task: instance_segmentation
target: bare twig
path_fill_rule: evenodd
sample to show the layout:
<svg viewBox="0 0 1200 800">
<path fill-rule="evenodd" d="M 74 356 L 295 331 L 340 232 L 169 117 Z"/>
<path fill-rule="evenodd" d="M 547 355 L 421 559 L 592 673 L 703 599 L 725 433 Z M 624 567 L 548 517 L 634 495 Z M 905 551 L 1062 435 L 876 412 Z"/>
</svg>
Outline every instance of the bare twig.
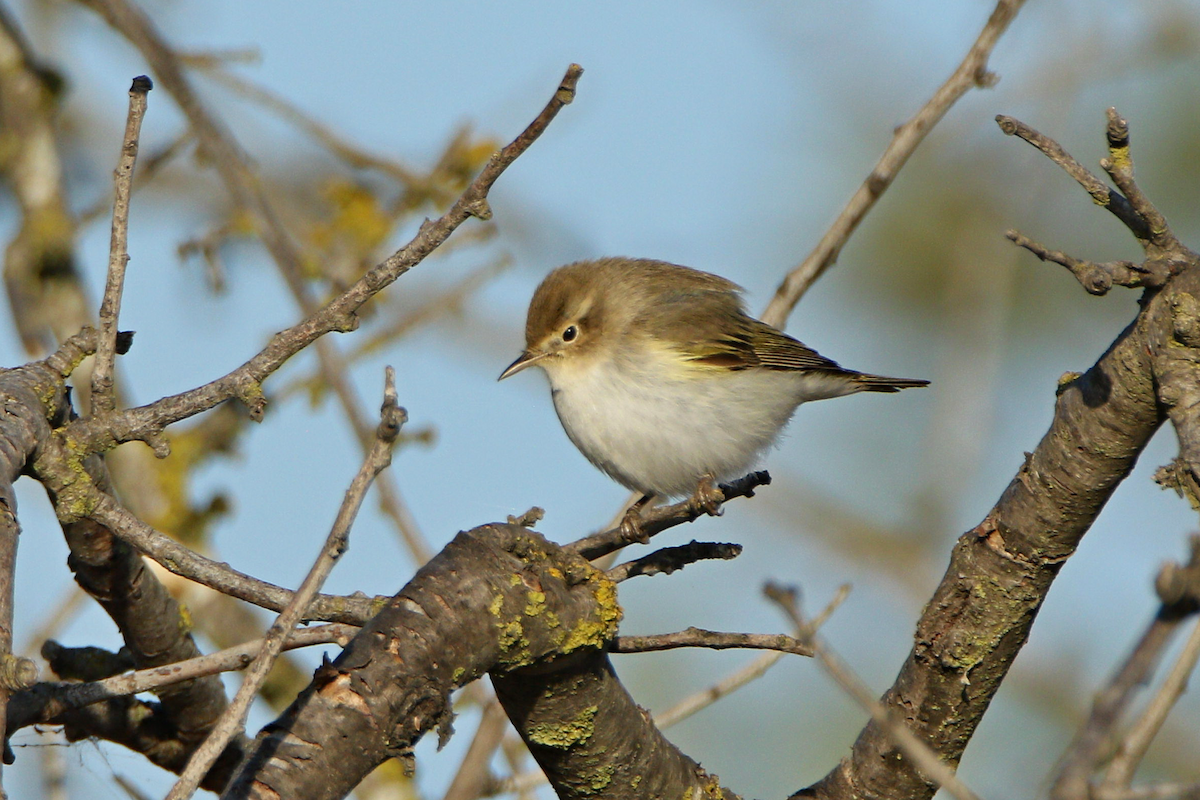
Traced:
<svg viewBox="0 0 1200 800">
<path fill-rule="evenodd" d="M 114 175 L 114 199 L 109 261 L 105 289 L 99 313 L 99 337 L 92 378 L 91 404 L 93 415 L 111 412 L 116 406 L 113 379 L 114 362 L 117 349 L 117 331 L 126 267 L 129 260 L 128 249 L 128 225 L 133 176 L 139 146 L 141 126 L 147 107 L 147 95 L 153 84 L 147 76 L 135 77 L 129 92 L 129 106 L 121 153 Z"/>
<path fill-rule="evenodd" d="M 306 283 L 303 266 L 304 258 L 239 144 L 218 118 L 203 105 L 185 74 L 182 62 L 142 10 L 128 0 L 84 0 L 143 53 L 161 83 L 179 105 L 203 151 L 208 154 L 215 169 L 235 205 L 254 223 L 254 227 L 305 317 L 312 319 L 317 315 L 319 306 Z M 327 332 L 352 330 L 358 325 L 354 313 L 360 305 L 430 253 L 470 215 L 470 209 L 456 206 L 436 222 L 427 224 L 409 246 L 392 257 L 417 252 L 385 270 L 379 266 L 355 285 L 360 290 L 372 288 L 330 319 L 334 326 L 313 336 L 302 348 L 311 343 L 323 374 L 340 401 L 358 439 L 364 455 L 369 451 L 372 426 L 354 391 L 347 370 L 333 343 L 320 338 Z M 395 525 L 417 561 L 423 563 L 432 555 L 395 486 L 386 478 L 378 482 L 382 508 Z M 265 405 L 259 384 L 264 376 L 245 382 L 232 395 L 246 403 L 255 419 L 260 418 Z M 478 178 L 467 191 L 483 198 L 503 167 L 484 184 Z M 431 240 L 424 235 L 427 227 L 435 233 Z M 531 140 L 512 155 L 512 159 L 526 148 Z"/>
<path fill-rule="evenodd" d="M 1114 284 L 1126 287 L 1141 287 L 1147 272 L 1145 268 L 1133 262 L 1123 260 L 1099 263 L 1075 258 L 1061 251 L 1052 250 L 1014 230 L 1008 230 L 1005 235 L 1008 239 L 1037 256 L 1041 260 L 1059 264 L 1069 269 L 1088 293 L 1095 295 L 1105 295 Z"/>
<path fill-rule="evenodd" d="M 474 736 L 452 781 L 442 800 L 475 800 L 483 795 L 490 775 L 489 763 L 493 755 L 503 742 L 504 735 L 509 726 L 507 717 L 500 703 L 493 698 L 483 706 L 482 715 Z"/>
<path fill-rule="evenodd" d="M 1165 246 L 1180 244 L 1171 234 L 1165 218 L 1148 199 L 1134 181 L 1132 160 L 1130 154 L 1129 128 L 1127 121 L 1120 116 L 1115 108 L 1109 107 L 1106 111 L 1107 122 L 1106 135 L 1110 155 L 1101 161 L 1101 166 L 1109 175 L 1128 201 L 1133 210 L 1146 224 L 1149 242 Z M 1170 241 L 1163 240 L 1164 235 L 1170 237 Z"/>
<path fill-rule="evenodd" d="M 910 730 L 901 719 L 894 717 L 846 663 L 821 640 L 810 622 L 806 622 L 801 614 L 796 591 L 769 583 L 764 589 L 766 596 L 776 602 L 801 632 L 800 638 L 812 648 L 813 654 L 827 674 L 861 707 L 868 712 L 876 723 L 884 727 L 904 754 L 927 776 L 957 800 L 978 800 L 978 796 L 958 779 L 953 769 L 941 761 L 937 753 Z"/>
<path fill-rule="evenodd" d="M 639 636 L 617 636 L 610 645 L 609 650 L 615 653 L 628 653 L 651 652 L 688 647 L 694 647 L 718 650 L 723 649 L 764 649 L 805 656 L 813 656 L 813 649 L 798 639 L 784 634 L 759 634 L 710 631 L 694 627 L 690 627 L 682 631 L 674 633 Z"/>
<path fill-rule="evenodd" d="M 1146 241 L 1150 238 L 1146 220 L 1142 218 L 1123 195 L 1113 190 L 1076 160 L 1057 142 L 1015 118 L 997 114 L 996 121 L 1005 134 L 1014 135 L 1032 145 L 1065 171 L 1084 188 L 1097 204 L 1108 210 L 1124 224 L 1139 241 Z"/>
<path fill-rule="evenodd" d="M 995 45 L 1023 4 L 1024 0 L 999 0 L 975 42 L 950 77 L 914 116 L 896 129 L 892 139 L 872 171 L 810 254 L 786 276 L 762 315 L 763 321 L 781 328 L 795 305 L 812 284 L 835 262 L 841 250 L 858 225 L 895 178 L 899 171 L 927 134 L 963 94 L 975 87 L 989 87 L 995 83 L 997 77 L 987 70 L 987 61 Z"/>
<path fill-rule="evenodd" d="M 185 681 L 229 671 L 244 669 L 262 649 L 263 640 L 258 639 L 208 654 L 162 666 L 137 670 L 94 681 L 62 684 L 40 684 L 14 697 L 12 715 L 14 727 L 51 722 L 63 712 L 113 698 L 157 690 Z M 286 650 L 331 643 L 344 644 L 358 632 L 357 626 L 336 623 L 293 630 L 283 646 Z"/>
<path fill-rule="evenodd" d="M 160 82 L 176 99 L 235 201 L 255 219 L 262 239 L 308 317 L 301 323 L 273 337 L 266 348 L 236 371 L 199 388 L 75 428 L 75 435 L 90 448 L 106 449 L 117 443 L 137 439 L 234 396 L 246 402 L 256 420 L 266 408 L 258 384 L 294 354 L 329 332 L 353 330 L 357 324 L 355 314 L 362 304 L 437 249 L 468 217 L 491 218 L 487 195 L 499 176 L 534 143 L 563 107 L 572 101 L 583 67 L 570 65 L 553 97 L 522 133 L 492 157 L 446 213 L 436 220 L 426 220 L 414 239 L 317 311 L 303 282 L 300 256 L 234 140 L 199 101 L 175 56 L 145 14 L 126 0 L 84 0 L 138 48 L 152 65 Z"/>
<path fill-rule="evenodd" d="M 741 554 L 743 548 L 740 544 L 724 543 L 698 542 L 694 540 L 686 545 L 664 548 L 641 558 L 621 564 L 607 571 L 606 576 L 617 583 L 633 577 L 669 574 L 699 560 L 711 560 L 715 559 L 730 560 Z"/>
<path fill-rule="evenodd" d="M 279 654 L 286 639 L 303 617 L 308 606 L 347 547 L 350 529 L 368 489 L 378 474 L 390 464 L 392 447 L 407 415 L 397 404 L 394 369 L 387 366 L 383 404 L 376 442 L 352 482 L 321 552 L 294 596 L 264 637 L 262 647 L 248 671 L 236 695 L 214 726 L 205 742 L 194 752 L 185 769 L 168 795 L 166 800 L 185 800 L 192 795 L 205 775 L 231 739 L 242 730 L 251 704 Z"/>
<path fill-rule="evenodd" d="M 1165 721 L 1170 711 L 1186 689 L 1187 682 L 1200 656 L 1200 622 L 1197 622 L 1169 674 L 1138 720 L 1127 732 L 1109 766 L 1100 787 L 1101 793 L 1115 792 L 1126 789 L 1130 786 L 1137 768 Z"/>
<path fill-rule="evenodd" d="M 640 533 L 648 538 L 662 531 L 686 522 L 691 522 L 703 515 L 710 513 L 701 491 L 684 501 L 643 511 L 640 517 Z M 565 546 L 566 551 L 578 553 L 590 561 L 635 542 L 642 542 L 641 538 L 631 537 L 623 524 L 611 529 L 582 538 Z M 764 471 L 758 471 L 716 488 L 722 496 L 720 504 L 736 497 L 753 497 L 755 488 L 770 483 L 770 475 Z"/>
<path fill-rule="evenodd" d="M 661 728 L 667 728 L 691 716 L 752 681 L 760 677 L 786 654 L 781 652 L 771 652 L 764 654 L 712 685 L 683 699 L 671 707 L 655 715 L 655 723 Z M 815 630 L 820 628 L 844 601 L 850 594 L 850 584 L 843 584 L 823 610 L 809 622 L 810 629 Z"/>
<path fill-rule="evenodd" d="M 1183 622 L 1200 608 L 1200 537 L 1192 536 L 1190 558 L 1186 565 L 1166 564 L 1156 580 L 1156 589 L 1162 602 L 1157 612 L 1137 643 L 1110 681 L 1096 696 L 1088 719 L 1059 761 L 1049 795 L 1056 800 L 1085 800 L 1091 796 L 1091 776 L 1104 756 L 1121 716 L 1129 706 L 1137 689 L 1147 684 L 1170 641 Z"/>
<path fill-rule="evenodd" d="M 1050 260 L 1068 267 L 1090 293 L 1103 295 L 1112 284 L 1157 288 L 1198 258 L 1172 232 L 1165 218 L 1143 193 L 1134 180 L 1128 123 L 1112 107 L 1107 112 L 1106 136 L 1109 156 L 1101 160 L 1101 166 L 1120 190 L 1116 192 L 1087 170 L 1056 142 L 1014 118 L 1001 115 L 995 118 L 1005 134 L 1017 136 L 1036 147 L 1084 187 L 1096 202 L 1110 211 L 1131 231 L 1145 250 L 1146 258 L 1141 266 L 1123 261 L 1097 264 L 1073 258 L 1063 253 L 1049 250 L 1013 232 L 1009 232 L 1008 237 L 1044 260 Z"/>
<path fill-rule="evenodd" d="M 260 418 L 266 406 L 259 384 L 293 355 L 330 331 L 353 329 L 356 310 L 367 300 L 425 258 L 470 216 L 488 216 L 487 193 L 502 173 L 540 136 L 564 105 L 570 102 L 583 68 L 572 64 L 549 103 L 519 136 L 493 156 L 448 212 L 439 219 L 425 222 L 414 239 L 309 318 L 274 336 L 265 348 L 235 371 L 197 388 L 142 407 L 118 411 L 71 424 L 61 436 L 73 444 L 47 447 L 35 468 L 38 478 L 60 497 L 58 512 L 68 518 L 82 510 L 170 570 L 224 591 L 236 585 L 230 571 L 160 536 L 111 500 L 84 483 L 84 478 L 71 465 L 85 450 L 101 451 L 121 442 L 152 437 L 168 425 L 208 409 L 228 398 L 237 397 L 248 405 L 254 418 Z M 286 604 L 285 591 L 259 582 L 258 587 L 274 597 L 271 606 L 277 609 Z M 225 589 L 197 576 L 202 573 L 220 582 Z"/>
</svg>

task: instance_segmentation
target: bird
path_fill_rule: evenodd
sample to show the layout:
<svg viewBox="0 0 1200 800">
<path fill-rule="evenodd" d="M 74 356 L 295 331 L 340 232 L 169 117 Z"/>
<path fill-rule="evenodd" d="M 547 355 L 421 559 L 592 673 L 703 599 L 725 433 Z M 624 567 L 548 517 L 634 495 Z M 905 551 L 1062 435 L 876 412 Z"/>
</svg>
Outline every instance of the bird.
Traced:
<svg viewBox="0 0 1200 800">
<path fill-rule="evenodd" d="M 929 385 L 927 380 L 887 377 L 846 369 L 787 334 L 751 316 L 745 309 L 741 286 L 717 275 L 658 260 L 615 257 L 569 263 L 550 272 L 536 289 L 527 311 L 524 352 L 499 375 L 501 381 L 536 365 L 548 376 L 555 410 L 569 439 L 592 464 L 624 487 L 643 495 L 642 501 L 683 496 L 748 473 L 778 439 L 800 403 L 864 392 L 890 392 Z"/>
</svg>

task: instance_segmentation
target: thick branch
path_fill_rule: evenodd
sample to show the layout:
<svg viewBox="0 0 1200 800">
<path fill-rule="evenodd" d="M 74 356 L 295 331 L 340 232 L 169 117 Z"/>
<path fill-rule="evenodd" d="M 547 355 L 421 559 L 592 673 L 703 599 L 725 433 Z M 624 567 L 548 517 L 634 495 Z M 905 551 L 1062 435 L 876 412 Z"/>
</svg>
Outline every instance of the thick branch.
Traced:
<svg viewBox="0 0 1200 800">
<path fill-rule="evenodd" d="M 1200 273 L 1188 251 L 1181 250 L 1168 256 L 1189 263 L 1161 289 L 1147 294 L 1137 318 L 1087 373 L 1059 387 L 1053 424 L 984 521 L 959 539 L 944 577 L 918 623 L 913 651 L 882 701 L 950 765 L 955 765 L 1024 641 L 1053 580 L 1163 420 L 1163 409 L 1156 394 L 1160 360 L 1177 352 L 1173 306 L 1183 298 L 1200 296 Z M 921 777 L 880 726 L 871 723 L 860 736 L 850 757 L 822 781 L 802 793 L 813 798 L 851 797 L 928 798 L 936 788 Z"/>
<path fill-rule="evenodd" d="M 421 735 L 435 728 L 449 735 L 450 692 L 483 674 L 580 658 L 584 652 L 600 651 L 614 635 L 619 615 L 613 584 L 579 557 L 570 555 L 538 535 L 515 526 L 497 524 L 462 533 L 426 564 L 330 665 L 324 667 L 288 711 L 260 735 L 241 778 L 229 787 L 226 797 L 304 797 L 314 800 L 343 797 L 364 775 L 388 757 L 406 755 Z"/>
</svg>

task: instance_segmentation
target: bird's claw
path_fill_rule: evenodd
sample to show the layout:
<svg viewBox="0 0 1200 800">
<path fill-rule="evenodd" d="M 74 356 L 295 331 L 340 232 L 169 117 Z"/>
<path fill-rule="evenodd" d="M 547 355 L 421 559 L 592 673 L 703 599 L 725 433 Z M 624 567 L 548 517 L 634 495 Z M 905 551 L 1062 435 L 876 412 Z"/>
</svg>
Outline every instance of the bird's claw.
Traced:
<svg viewBox="0 0 1200 800">
<path fill-rule="evenodd" d="M 627 510 L 620 524 L 621 537 L 626 541 L 644 544 L 649 544 L 650 536 L 644 529 L 641 522 L 640 506 L 636 505 Z"/>
<path fill-rule="evenodd" d="M 706 475 L 700 479 L 695 496 L 700 505 L 709 516 L 719 516 L 722 512 L 722 506 L 726 496 L 714 484 L 714 478 L 710 475 Z"/>
</svg>

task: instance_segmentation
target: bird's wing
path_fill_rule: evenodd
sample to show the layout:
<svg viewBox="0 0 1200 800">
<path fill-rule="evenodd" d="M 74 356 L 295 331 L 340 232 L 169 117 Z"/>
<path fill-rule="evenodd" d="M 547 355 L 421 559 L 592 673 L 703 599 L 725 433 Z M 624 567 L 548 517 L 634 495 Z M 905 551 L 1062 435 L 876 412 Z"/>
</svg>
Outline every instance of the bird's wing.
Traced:
<svg viewBox="0 0 1200 800">
<path fill-rule="evenodd" d="M 736 370 L 751 369 L 844 371 L 839 365 L 784 333 L 746 314 L 739 294 L 726 290 L 697 288 L 669 292 L 642 316 L 640 328 L 658 340 L 679 341 L 679 331 L 687 332 L 678 344 L 685 357 L 694 363 L 716 369 Z"/>
<path fill-rule="evenodd" d="M 750 317 L 749 324 L 752 330 L 751 338 L 754 351 L 762 368 L 792 371 L 816 370 L 841 373 L 847 371 L 836 362 L 823 356 L 801 342 L 771 326 Z"/>
</svg>

